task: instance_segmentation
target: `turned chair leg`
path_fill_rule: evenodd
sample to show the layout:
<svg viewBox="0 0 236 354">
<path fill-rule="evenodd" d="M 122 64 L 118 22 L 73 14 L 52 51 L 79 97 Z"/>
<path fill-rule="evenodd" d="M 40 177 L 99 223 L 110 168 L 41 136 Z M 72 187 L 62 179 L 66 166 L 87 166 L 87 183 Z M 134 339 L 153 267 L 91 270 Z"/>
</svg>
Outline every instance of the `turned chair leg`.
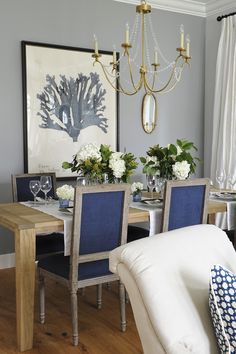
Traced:
<svg viewBox="0 0 236 354">
<path fill-rule="evenodd" d="M 45 322 L 45 286 L 44 275 L 43 277 L 40 273 L 39 276 L 39 319 L 41 324 L 44 324 Z"/>
<path fill-rule="evenodd" d="M 98 284 L 97 287 L 97 308 L 100 309 L 102 308 L 102 284 Z"/>
<path fill-rule="evenodd" d="M 121 326 L 121 331 L 124 332 L 126 331 L 126 318 L 125 299 L 125 288 L 123 284 L 123 283 L 120 282 L 119 285 L 120 304 L 120 317 L 121 321 L 120 328 Z"/>
<path fill-rule="evenodd" d="M 126 304 L 129 304 L 130 300 L 129 301 L 129 296 L 126 290 L 125 291 L 125 300 Z"/>
<path fill-rule="evenodd" d="M 77 300 L 78 302 L 77 295 L 77 291 L 75 292 L 72 291 L 70 295 L 71 297 L 71 303 L 72 321 L 72 342 L 74 346 L 78 346 L 79 339 L 78 332 L 78 307 Z"/>
<path fill-rule="evenodd" d="M 108 290 L 110 291 L 111 289 L 111 283 L 110 282 L 106 284 Z"/>
</svg>

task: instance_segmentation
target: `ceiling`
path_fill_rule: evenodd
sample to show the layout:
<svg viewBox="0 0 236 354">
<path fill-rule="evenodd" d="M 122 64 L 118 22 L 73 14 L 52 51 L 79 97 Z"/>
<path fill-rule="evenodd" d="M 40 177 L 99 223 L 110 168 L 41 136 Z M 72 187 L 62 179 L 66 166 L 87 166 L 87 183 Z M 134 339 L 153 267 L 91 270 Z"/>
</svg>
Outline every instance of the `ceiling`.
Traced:
<svg viewBox="0 0 236 354">
<path fill-rule="evenodd" d="M 236 9 L 236 4 L 235 0 L 145 0 L 154 8 L 161 9 L 163 10 L 181 13 L 197 16 L 203 17 L 207 17 L 213 15 L 220 14 L 224 14 L 227 10 L 227 12 L 231 9 Z M 117 1 L 125 3 L 134 4 L 136 5 L 140 3 L 140 0 L 112 0 Z"/>
</svg>

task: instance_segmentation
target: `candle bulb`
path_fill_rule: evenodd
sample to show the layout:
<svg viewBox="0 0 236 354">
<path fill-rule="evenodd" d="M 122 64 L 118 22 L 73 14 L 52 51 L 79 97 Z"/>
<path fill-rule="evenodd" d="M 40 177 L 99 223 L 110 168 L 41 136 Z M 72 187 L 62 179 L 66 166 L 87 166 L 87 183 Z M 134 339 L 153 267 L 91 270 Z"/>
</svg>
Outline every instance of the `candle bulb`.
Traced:
<svg viewBox="0 0 236 354">
<path fill-rule="evenodd" d="M 180 29 L 180 48 L 184 49 L 184 26 L 185 25 L 181 24 Z"/>
<path fill-rule="evenodd" d="M 190 38 L 189 33 L 186 37 L 186 57 L 190 57 Z"/>
<path fill-rule="evenodd" d="M 117 46 L 113 45 L 113 63 L 116 63 L 116 47 Z"/>
<path fill-rule="evenodd" d="M 156 47 L 155 46 L 154 55 L 154 64 L 158 64 L 158 52 Z"/>
<path fill-rule="evenodd" d="M 94 40 L 95 54 L 98 54 L 98 43 L 96 35 L 94 33 Z"/>
<path fill-rule="evenodd" d="M 129 25 L 127 22 L 126 26 L 125 39 L 125 43 L 128 44 L 129 44 Z"/>
</svg>

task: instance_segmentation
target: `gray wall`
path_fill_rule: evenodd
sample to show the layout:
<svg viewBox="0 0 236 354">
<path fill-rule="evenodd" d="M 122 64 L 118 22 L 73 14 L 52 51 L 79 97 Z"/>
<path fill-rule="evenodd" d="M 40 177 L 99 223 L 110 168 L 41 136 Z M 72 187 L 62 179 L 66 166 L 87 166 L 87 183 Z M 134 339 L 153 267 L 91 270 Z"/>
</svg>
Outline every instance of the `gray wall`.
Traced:
<svg viewBox="0 0 236 354">
<path fill-rule="evenodd" d="M 218 22 L 216 19 L 219 15 L 223 15 L 223 12 L 213 16 L 208 17 L 206 21 L 206 49 L 205 72 L 205 120 L 204 159 L 204 174 L 206 177 L 210 177 L 210 169 L 212 146 L 213 119 L 214 96 L 215 86 L 215 80 L 216 64 L 218 48 L 221 30 L 221 26 L 222 22 Z M 227 10 L 226 13 L 228 13 L 236 11 L 236 6 Z"/>
<path fill-rule="evenodd" d="M 117 47 L 122 41 L 126 22 L 133 23 L 135 16 L 135 6 L 116 2 L 109 0 L 38 0 L 0 0 L 0 31 L 1 35 L 0 80 L 1 113 L 0 150 L 1 161 L 0 168 L 0 202 L 6 202 L 11 201 L 11 191 L 10 178 L 11 174 L 23 173 L 23 142 L 22 119 L 22 90 L 20 41 L 25 40 L 88 48 L 93 47 L 93 34 L 96 33 L 99 39 L 100 48 L 107 50 L 112 50 L 112 44 L 116 43 Z M 120 149 L 133 152 L 137 156 L 144 156 L 146 149 L 156 143 L 165 144 L 175 142 L 176 138 L 186 138 L 193 141 L 199 147 L 199 156 L 203 158 L 204 102 L 204 71 L 205 19 L 196 17 L 157 10 L 153 10 L 152 19 L 162 50 L 171 61 L 176 55 L 175 49 L 179 42 L 179 24 L 184 23 L 186 31 L 190 33 L 192 44 L 191 53 L 193 57 L 190 68 L 185 70 L 182 80 L 174 91 L 158 98 L 159 106 L 159 115 L 157 128 L 151 135 L 145 134 L 141 127 L 140 118 L 142 93 L 131 97 L 121 96 L 120 101 Z M 13 239 L 6 231 L 1 229 L 0 254 L 13 252 Z M 137 171 L 136 179 L 141 179 L 141 166 Z M 201 172 L 201 166 L 198 171 L 199 176 Z"/>
</svg>

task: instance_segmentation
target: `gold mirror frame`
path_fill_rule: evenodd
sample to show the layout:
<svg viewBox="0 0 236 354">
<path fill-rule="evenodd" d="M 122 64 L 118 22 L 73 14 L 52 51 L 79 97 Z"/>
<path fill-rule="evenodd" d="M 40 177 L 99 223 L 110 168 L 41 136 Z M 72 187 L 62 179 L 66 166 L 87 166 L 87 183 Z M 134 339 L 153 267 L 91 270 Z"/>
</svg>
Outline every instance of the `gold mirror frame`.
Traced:
<svg viewBox="0 0 236 354">
<path fill-rule="evenodd" d="M 144 96 L 142 102 L 142 114 L 141 118 L 142 122 L 142 126 L 144 130 L 147 134 L 151 134 L 155 128 L 157 119 L 157 104 L 156 97 L 151 93 L 147 92 Z"/>
</svg>

